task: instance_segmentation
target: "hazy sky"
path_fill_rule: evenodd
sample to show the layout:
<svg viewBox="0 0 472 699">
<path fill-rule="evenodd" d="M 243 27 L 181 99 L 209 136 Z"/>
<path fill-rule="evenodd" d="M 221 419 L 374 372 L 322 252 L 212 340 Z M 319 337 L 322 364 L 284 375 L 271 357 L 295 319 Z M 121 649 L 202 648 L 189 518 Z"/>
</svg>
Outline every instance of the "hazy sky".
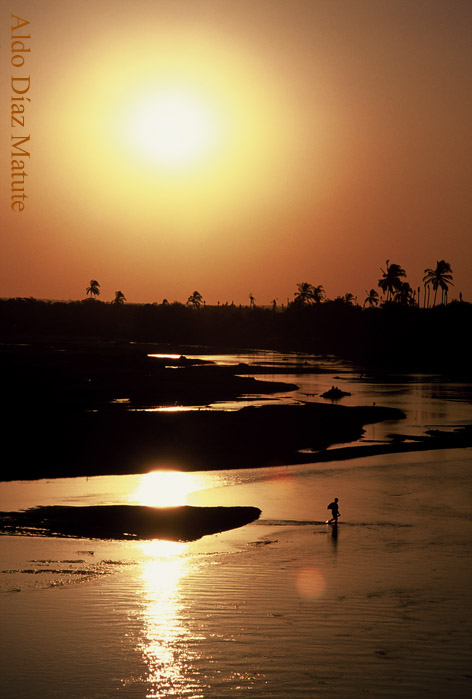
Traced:
<svg viewBox="0 0 472 699">
<path fill-rule="evenodd" d="M 419 285 L 426 268 L 445 258 L 453 267 L 455 286 L 449 298 L 462 294 L 472 302 L 471 246 L 472 192 L 472 2 L 466 0 L 13 0 L 2 0 L 0 93 L 1 213 L 0 296 L 29 296 L 63 300 L 83 298 L 91 278 L 100 281 L 103 300 L 111 300 L 118 289 L 134 302 L 185 301 L 191 292 L 198 289 L 208 303 L 224 302 L 247 303 L 251 292 L 259 305 L 293 298 L 298 281 L 323 285 L 329 298 L 352 291 L 362 303 L 366 290 L 376 286 L 386 259 L 402 265 L 413 288 Z M 14 194 L 11 190 L 11 144 L 29 136 L 22 146 L 31 156 L 16 155 Z M 31 23 L 12 32 L 23 37 L 11 53 L 11 13 Z M 26 106 L 10 121 L 11 104 Z M 12 210 L 13 201 L 24 203 L 24 211 Z"/>
</svg>

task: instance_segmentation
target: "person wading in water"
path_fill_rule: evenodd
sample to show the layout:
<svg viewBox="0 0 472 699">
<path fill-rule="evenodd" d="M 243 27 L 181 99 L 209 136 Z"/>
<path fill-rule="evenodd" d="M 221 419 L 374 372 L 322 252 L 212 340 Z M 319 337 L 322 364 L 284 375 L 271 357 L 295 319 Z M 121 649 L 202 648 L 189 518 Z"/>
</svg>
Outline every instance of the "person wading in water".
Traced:
<svg viewBox="0 0 472 699">
<path fill-rule="evenodd" d="M 332 518 L 326 523 L 330 524 L 332 523 L 336 524 L 339 516 L 340 516 L 338 501 L 338 498 L 336 497 L 333 502 L 330 503 L 327 507 L 328 510 L 331 510 L 332 516 Z"/>
</svg>

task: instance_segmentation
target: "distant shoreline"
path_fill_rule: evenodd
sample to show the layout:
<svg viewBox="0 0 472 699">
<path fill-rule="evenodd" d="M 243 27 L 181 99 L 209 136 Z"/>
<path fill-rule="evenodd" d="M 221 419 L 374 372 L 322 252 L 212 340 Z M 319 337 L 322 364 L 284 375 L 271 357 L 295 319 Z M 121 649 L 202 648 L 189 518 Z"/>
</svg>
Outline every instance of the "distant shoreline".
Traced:
<svg viewBox="0 0 472 699">
<path fill-rule="evenodd" d="M 461 378 L 472 376 L 467 328 L 472 325 L 472 303 L 456 301 L 428 309 L 388 302 L 377 308 L 363 308 L 338 299 L 305 306 L 292 304 L 287 307 L 274 309 L 229 305 L 193 308 L 180 303 L 124 304 L 106 303 L 93 299 L 65 302 L 40 301 L 33 298 L 0 299 L 0 342 L 44 344 L 65 343 L 114 344 L 149 343 L 178 347 L 214 347 L 224 351 L 258 348 L 286 352 L 302 352 L 318 355 L 334 355 L 342 359 L 355 362 L 371 372 L 429 372 Z"/>
</svg>

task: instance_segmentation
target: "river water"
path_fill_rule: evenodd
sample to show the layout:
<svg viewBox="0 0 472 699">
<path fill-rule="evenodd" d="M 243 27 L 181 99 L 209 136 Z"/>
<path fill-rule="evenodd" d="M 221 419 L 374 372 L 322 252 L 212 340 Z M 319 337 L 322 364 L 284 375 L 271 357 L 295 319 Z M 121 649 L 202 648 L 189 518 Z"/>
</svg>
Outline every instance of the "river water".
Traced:
<svg viewBox="0 0 472 699">
<path fill-rule="evenodd" d="M 2 606 L 2 680 L 0 696 L 7 698 L 202 697 L 420 697 L 470 696 L 472 684 L 470 562 L 472 534 L 471 449 L 454 449 L 271 468 L 188 473 L 160 472 L 139 475 L 1 483 L 0 510 L 15 510 L 38 505 L 144 504 L 149 505 L 255 505 L 263 511 L 260 520 L 242 528 L 187 543 L 159 541 L 128 542 L 5 536 L 0 538 L 0 602 Z M 296 383 L 300 389 L 291 393 L 247 398 L 247 402 L 322 400 L 319 395 L 334 385 L 352 394 L 341 401 L 347 405 L 373 404 L 402 408 L 406 420 L 367 427 L 362 440 L 383 440 L 389 433 L 418 434 L 435 427 L 451 428 L 472 422 L 471 384 L 448 383 L 435 376 L 409 375 L 373 381 L 351 366 L 328 359 L 317 360 L 324 373 L 275 375 L 272 368 L 295 362 L 306 368 L 311 356 L 255 353 L 211 358 L 221 362 L 267 363 L 267 377 Z M 324 524 L 327 503 L 337 496 L 343 513 L 337 530 Z M 237 408 L 234 403 L 210 407 Z"/>
</svg>

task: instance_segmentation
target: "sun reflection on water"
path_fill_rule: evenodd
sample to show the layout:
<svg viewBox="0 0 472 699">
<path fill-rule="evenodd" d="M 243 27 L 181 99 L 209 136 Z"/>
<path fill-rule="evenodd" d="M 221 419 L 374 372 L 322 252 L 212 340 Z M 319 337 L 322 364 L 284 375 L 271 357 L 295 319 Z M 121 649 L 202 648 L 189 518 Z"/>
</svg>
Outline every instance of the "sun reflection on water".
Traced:
<svg viewBox="0 0 472 699">
<path fill-rule="evenodd" d="M 196 474 L 169 470 L 167 471 L 156 471 L 148 473 L 142 476 L 138 486 L 133 495 L 133 499 L 136 499 L 141 505 L 155 507 L 175 507 L 187 504 L 189 494 L 206 486 L 203 477 Z"/>
<path fill-rule="evenodd" d="M 188 544 L 178 542 L 154 541 L 140 544 L 146 557 L 142 570 L 144 634 L 139 648 L 145 658 L 148 669 L 146 697 L 154 699 L 171 696 L 196 696 L 195 692 L 199 685 L 189 673 L 196 657 L 190 646 L 190 641 L 195 640 L 186 622 L 186 616 L 181 595 L 181 581 L 191 570 L 190 559 L 185 555 Z"/>
</svg>

